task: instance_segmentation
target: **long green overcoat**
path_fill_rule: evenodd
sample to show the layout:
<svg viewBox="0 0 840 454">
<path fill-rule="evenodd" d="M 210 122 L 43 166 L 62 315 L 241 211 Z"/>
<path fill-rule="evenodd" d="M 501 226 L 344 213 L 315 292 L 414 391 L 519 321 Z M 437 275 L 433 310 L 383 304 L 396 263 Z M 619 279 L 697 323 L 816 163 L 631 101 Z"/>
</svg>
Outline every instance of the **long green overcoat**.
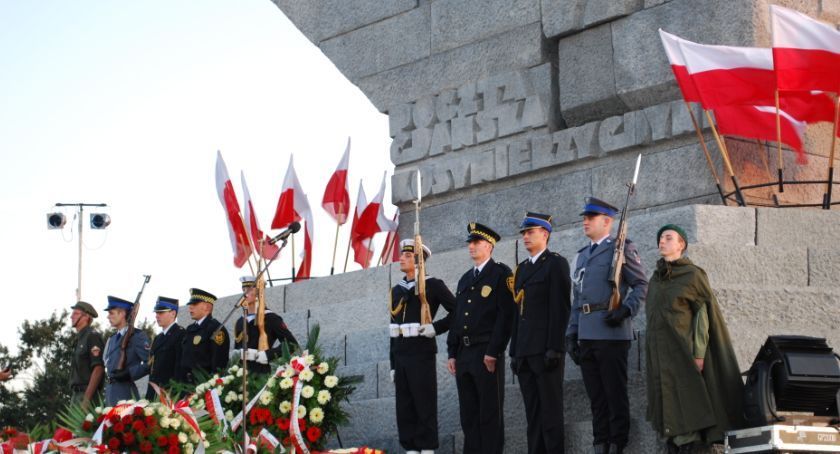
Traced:
<svg viewBox="0 0 840 454">
<path fill-rule="evenodd" d="M 704 270 L 695 265 L 686 257 L 670 262 L 660 259 L 650 280 L 646 302 L 646 329 L 647 419 L 661 436 L 667 438 L 692 432 L 700 432 L 705 442 L 710 443 L 722 440 L 724 432 L 741 426 L 743 384 L 729 334 Z M 709 339 L 702 374 L 694 364 L 692 327 L 694 314 L 703 307 L 707 308 L 709 323 Z"/>
</svg>

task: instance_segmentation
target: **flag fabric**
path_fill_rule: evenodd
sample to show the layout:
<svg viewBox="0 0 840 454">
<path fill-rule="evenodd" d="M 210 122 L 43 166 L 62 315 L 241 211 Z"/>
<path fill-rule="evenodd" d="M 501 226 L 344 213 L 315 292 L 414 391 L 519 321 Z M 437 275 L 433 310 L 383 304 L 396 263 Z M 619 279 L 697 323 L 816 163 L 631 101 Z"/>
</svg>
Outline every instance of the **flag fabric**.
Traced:
<svg viewBox="0 0 840 454">
<path fill-rule="evenodd" d="M 287 227 L 293 222 L 305 221 L 304 240 L 304 249 L 301 255 L 302 260 L 296 275 L 296 279 L 306 279 L 310 277 L 312 254 L 312 241 L 314 237 L 314 228 L 312 212 L 305 194 L 294 169 L 293 156 L 291 156 L 281 191 L 274 217 L 271 225 L 272 229 L 283 229 Z"/>
<path fill-rule="evenodd" d="M 269 243 L 270 238 L 261 231 L 257 220 L 255 211 L 245 178 L 244 172 L 241 172 L 241 182 L 244 199 L 244 212 L 245 222 L 252 241 L 253 250 L 257 252 L 261 257 L 267 260 L 275 259 L 280 247 Z"/>
<path fill-rule="evenodd" d="M 386 178 L 387 174 L 383 174 L 383 178 L 379 191 L 366 207 L 359 217 L 358 227 L 358 231 L 361 237 L 366 238 L 372 237 L 377 233 L 384 231 L 390 231 L 396 228 L 394 222 L 385 216 L 383 203 L 386 184 Z"/>
<path fill-rule="evenodd" d="M 354 252 L 354 261 L 362 266 L 363 270 L 369 268 L 371 255 L 370 250 L 370 244 L 371 238 L 364 238 L 359 232 L 359 220 L 367 205 L 366 196 L 363 187 L 362 182 L 360 181 L 356 207 L 354 213 L 351 228 L 351 247 Z"/>
<path fill-rule="evenodd" d="M 776 80 L 779 90 L 822 90 L 836 93 L 840 92 L 840 33 L 834 26 L 813 19 L 803 13 L 771 4 L 772 41 Z"/>
<path fill-rule="evenodd" d="M 776 120 L 776 106 L 727 106 L 715 110 L 715 117 L 719 132 L 724 135 L 739 136 L 748 138 L 772 141 L 777 141 Z M 802 146 L 802 138 L 805 128 L 805 123 L 797 120 L 784 111 L 780 111 L 781 141 L 798 152 L 798 162 L 805 163 L 805 157 Z"/>
<path fill-rule="evenodd" d="M 252 251 L 250 244 L 250 240 L 241 215 L 239 204 L 230 179 L 228 175 L 225 163 L 219 150 L 217 156 L 215 177 L 218 196 L 226 215 L 229 235 L 234 257 L 234 266 L 241 268 L 248 260 Z"/>
<path fill-rule="evenodd" d="M 322 201 L 322 207 L 340 226 L 347 222 L 350 208 L 349 193 L 347 179 L 349 162 L 350 142 L 350 138 L 348 137 L 347 145 L 344 153 L 335 171 L 332 175 L 327 184 Z"/>
<path fill-rule="evenodd" d="M 687 69 L 686 64 L 679 45 L 680 41 L 688 41 L 659 29 L 660 37 L 666 54 L 678 85 L 686 102 L 700 102 L 701 100 L 693 81 Z"/>
<path fill-rule="evenodd" d="M 399 245 L 400 239 L 398 232 L 399 218 L 399 210 L 394 215 L 392 221 L 394 225 L 394 229 L 389 231 L 384 244 L 380 259 L 383 265 L 386 264 L 399 261 L 400 251 Z"/>
</svg>

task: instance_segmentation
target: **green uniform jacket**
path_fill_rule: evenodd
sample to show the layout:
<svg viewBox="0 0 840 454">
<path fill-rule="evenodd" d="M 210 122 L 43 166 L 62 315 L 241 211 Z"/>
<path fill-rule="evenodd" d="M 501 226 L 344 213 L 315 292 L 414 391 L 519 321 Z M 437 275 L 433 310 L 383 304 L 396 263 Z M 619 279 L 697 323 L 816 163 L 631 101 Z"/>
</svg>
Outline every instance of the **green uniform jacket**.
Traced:
<svg viewBox="0 0 840 454">
<path fill-rule="evenodd" d="M 646 333 L 647 419 L 660 435 L 668 438 L 693 432 L 700 432 L 705 442 L 709 443 L 723 440 L 724 431 L 742 427 L 742 385 L 736 356 L 732 347 L 729 334 L 704 270 L 696 266 L 688 258 L 684 257 L 670 263 L 660 259 L 649 283 L 646 305 L 647 329 Z M 694 314 L 703 307 L 707 308 L 709 323 L 709 341 L 704 360 L 704 369 L 701 374 L 693 362 L 693 335 L 692 331 Z"/>
</svg>

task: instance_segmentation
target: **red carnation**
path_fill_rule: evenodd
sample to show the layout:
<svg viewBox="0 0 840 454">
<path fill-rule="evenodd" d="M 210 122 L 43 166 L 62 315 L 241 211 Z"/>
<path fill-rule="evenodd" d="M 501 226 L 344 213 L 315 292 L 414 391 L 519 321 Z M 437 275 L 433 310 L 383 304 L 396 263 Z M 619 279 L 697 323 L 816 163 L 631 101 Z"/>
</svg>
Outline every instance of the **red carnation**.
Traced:
<svg viewBox="0 0 840 454">
<path fill-rule="evenodd" d="M 136 416 L 143 416 L 144 414 L 144 409 L 141 407 L 135 407 L 133 411 L 133 414 Z"/>
<path fill-rule="evenodd" d="M 290 420 L 286 418 L 278 418 L 277 423 L 276 421 L 278 428 L 282 431 L 286 431 L 289 429 L 290 425 Z"/>
<path fill-rule="evenodd" d="M 17 431 L 15 428 L 11 427 L 6 427 L 4 430 L 4 434 L 6 438 L 10 438 L 17 435 Z"/>
<path fill-rule="evenodd" d="M 136 439 L 134 434 L 130 432 L 127 432 L 123 434 L 123 440 L 125 444 L 129 446 L 134 444 L 136 440 Z"/>
<path fill-rule="evenodd" d="M 142 420 L 137 420 L 132 423 L 132 429 L 137 432 L 141 432 L 145 429 L 145 425 Z"/>
<path fill-rule="evenodd" d="M 222 379 L 221 378 L 217 378 L 216 381 L 216 385 L 224 385 L 224 383 Z"/>
<path fill-rule="evenodd" d="M 153 446 L 151 442 L 147 441 L 143 441 L 142 443 L 141 441 L 140 448 L 141 452 L 148 453 L 153 451 Z"/>
<path fill-rule="evenodd" d="M 92 428 L 92 423 L 89 421 L 84 421 L 82 424 L 82 429 L 85 431 L 90 431 Z"/>
<path fill-rule="evenodd" d="M 306 435 L 308 440 L 313 443 L 317 441 L 321 436 L 322 434 L 320 428 L 316 427 L 317 426 L 312 426 L 306 431 Z"/>
<path fill-rule="evenodd" d="M 122 416 L 121 421 L 124 425 L 130 425 L 133 420 L 133 417 L 130 415 L 124 415 L 126 416 Z"/>
<path fill-rule="evenodd" d="M 160 447 L 165 447 L 168 445 L 169 441 L 167 437 L 165 436 L 159 436 L 157 439 L 157 445 Z"/>
<path fill-rule="evenodd" d="M 119 439 L 113 437 L 109 439 L 108 443 L 108 447 L 113 451 L 117 451 L 120 447 L 120 443 Z"/>
<path fill-rule="evenodd" d="M 177 434 L 174 433 L 169 435 L 169 445 L 172 446 L 178 446 L 179 444 L 179 442 Z"/>
<path fill-rule="evenodd" d="M 157 420 L 152 416 L 146 416 L 145 419 L 145 425 L 148 427 L 155 427 Z"/>
<path fill-rule="evenodd" d="M 109 420 L 110 420 L 112 424 L 114 424 L 120 421 L 120 419 L 119 415 L 115 414 L 113 414 L 109 416 Z"/>
<path fill-rule="evenodd" d="M 121 433 L 125 431 L 125 426 L 120 421 L 113 426 L 113 431 L 117 433 Z"/>
<path fill-rule="evenodd" d="M 169 453 L 167 454 L 179 454 L 182 452 L 181 451 L 180 447 L 176 444 L 171 444 L 167 452 Z"/>
</svg>

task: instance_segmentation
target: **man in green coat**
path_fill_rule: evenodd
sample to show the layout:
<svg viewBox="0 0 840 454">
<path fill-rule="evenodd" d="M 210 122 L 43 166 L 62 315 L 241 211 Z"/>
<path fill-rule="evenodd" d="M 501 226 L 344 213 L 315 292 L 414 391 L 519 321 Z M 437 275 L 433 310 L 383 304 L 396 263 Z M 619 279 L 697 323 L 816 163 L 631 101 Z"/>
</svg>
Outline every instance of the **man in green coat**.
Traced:
<svg viewBox="0 0 840 454">
<path fill-rule="evenodd" d="M 740 427 L 742 419 L 742 383 L 737 361 L 726 326 L 705 272 L 683 255 L 687 245 L 685 232 L 678 226 L 670 224 L 659 229 L 657 236 L 661 257 L 649 282 L 646 306 L 647 328 L 646 334 L 647 372 L 647 419 L 658 433 L 668 441 L 669 452 L 690 452 L 693 444 L 708 444 L 721 441 L 725 431 Z"/>
</svg>

